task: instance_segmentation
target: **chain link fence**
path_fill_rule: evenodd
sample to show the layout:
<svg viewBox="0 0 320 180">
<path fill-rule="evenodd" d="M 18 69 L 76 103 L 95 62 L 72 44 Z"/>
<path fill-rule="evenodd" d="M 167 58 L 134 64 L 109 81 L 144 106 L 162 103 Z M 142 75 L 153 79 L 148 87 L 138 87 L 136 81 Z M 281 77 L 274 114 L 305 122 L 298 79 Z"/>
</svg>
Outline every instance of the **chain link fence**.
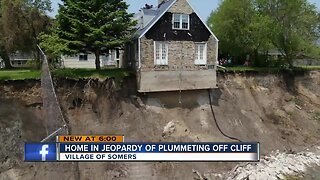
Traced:
<svg viewBox="0 0 320 180">
<path fill-rule="evenodd" d="M 41 77 L 42 100 L 43 102 L 43 110 L 46 130 L 47 132 L 47 137 L 42 140 L 41 142 L 51 141 L 55 141 L 55 137 L 58 135 L 63 134 L 69 134 L 68 130 L 67 123 L 64 118 L 56 93 L 53 82 L 49 67 L 48 60 L 45 54 L 39 46 L 38 47 L 38 48 L 40 52 L 40 59 L 42 60 Z"/>
</svg>

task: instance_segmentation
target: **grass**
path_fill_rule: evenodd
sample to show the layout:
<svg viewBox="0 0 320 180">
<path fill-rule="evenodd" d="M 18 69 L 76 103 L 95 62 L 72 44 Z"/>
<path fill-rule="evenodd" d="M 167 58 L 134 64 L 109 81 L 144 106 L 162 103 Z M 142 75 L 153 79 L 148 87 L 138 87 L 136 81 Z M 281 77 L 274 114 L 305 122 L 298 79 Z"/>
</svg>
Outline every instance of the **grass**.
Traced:
<svg viewBox="0 0 320 180">
<path fill-rule="evenodd" d="M 290 101 L 291 101 L 295 103 L 295 104 L 299 106 L 303 106 L 303 101 L 298 98 L 294 97 L 289 100 Z"/>
<path fill-rule="evenodd" d="M 302 178 L 298 175 L 285 175 L 284 180 L 301 180 Z"/>
<path fill-rule="evenodd" d="M 131 72 L 126 69 L 104 69 L 100 70 L 90 69 L 57 69 L 52 72 L 53 76 L 58 77 L 65 77 L 77 79 L 82 78 L 114 78 L 118 81 L 121 81 L 124 77 L 129 76 Z M 0 81 L 7 80 L 14 80 L 35 79 L 40 79 L 41 74 L 39 70 L 17 69 L 11 70 L 0 70 Z M 254 67 L 240 66 L 235 67 L 226 67 L 226 69 L 219 68 L 219 71 L 234 72 L 277 72 L 278 72 L 284 69 L 280 68 Z M 304 70 L 308 71 L 313 70 L 320 70 L 320 66 L 302 66 L 296 67 L 298 71 L 299 70 Z"/>
<path fill-rule="evenodd" d="M 20 69 L 16 70 L 0 70 L 0 81 L 7 80 L 17 80 L 34 79 L 40 79 L 40 76 L 41 74 L 39 70 L 33 70 L 23 69 Z"/>
<path fill-rule="evenodd" d="M 130 75 L 130 71 L 126 69 L 104 69 L 100 70 L 90 69 L 70 69 L 66 68 L 68 69 L 59 69 L 53 70 L 53 76 L 58 77 L 65 77 L 78 79 L 81 78 L 104 78 L 102 79 L 109 78 L 115 78 L 116 80 L 120 80 L 124 78 L 125 77 Z"/>
<path fill-rule="evenodd" d="M 233 67 L 226 67 L 226 69 L 219 68 L 218 67 L 219 71 L 234 72 L 278 72 L 286 69 L 279 67 L 256 67 L 240 66 L 237 66 Z M 300 67 L 296 67 L 292 70 L 303 70 L 307 71 L 314 70 L 320 70 L 320 66 L 298 66 Z"/>
<path fill-rule="evenodd" d="M 320 70 L 320 66 L 298 66 L 298 68 L 301 68 L 305 70 Z"/>
<path fill-rule="evenodd" d="M 82 78 L 104 78 L 102 79 L 110 78 L 114 78 L 117 80 L 115 81 L 120 81 L 125 77 L 130 75 L 130 71 L 125 69 L 105 69 L 101 70 L 89 69 L 57 69 L 52 71 L 52 75 L 55 77 L 64 77 L 77 79 Z M 12 69 L 14 70 L 0 70 L 0 81 L 9 80 L 16 80 L 35 79 L 40 79 L 41 75 L 41 74 L 40 70 L 17 69 Z"/>
<path fill-rule="evenodd" d="M 314 119 L 320 123 L 320 112 L 316 112 L 314 115 Z"/>
<path fill-rule="evenodd" d="M 279 68 L 275 68 L 259 67 L 255 67 L 241 66 L 237 66 L 235 67 L 226 67 L 225 71 L 226 70 L 228 72 L 264 72 L 277 71 L 281 69 Z"/>
</svg>

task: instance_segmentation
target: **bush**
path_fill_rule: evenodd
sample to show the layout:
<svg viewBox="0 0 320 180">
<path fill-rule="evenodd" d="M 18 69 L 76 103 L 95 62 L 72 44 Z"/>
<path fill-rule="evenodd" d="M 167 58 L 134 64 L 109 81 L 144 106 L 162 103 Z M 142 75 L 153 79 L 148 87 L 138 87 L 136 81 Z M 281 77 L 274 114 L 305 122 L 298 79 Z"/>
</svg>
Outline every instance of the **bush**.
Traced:
<svg viewBox="0 0 320 180">
<path fill-rule="evenodd" d="M 40 68 L 41 67 L 40 63 L 41 65 L 41 62 L 33 59 L 29 60 L 28 60 L 26 64 L 26 66 L 30 68 L 31 69 L 35 69 L 35 70 Z"/>
</svg>

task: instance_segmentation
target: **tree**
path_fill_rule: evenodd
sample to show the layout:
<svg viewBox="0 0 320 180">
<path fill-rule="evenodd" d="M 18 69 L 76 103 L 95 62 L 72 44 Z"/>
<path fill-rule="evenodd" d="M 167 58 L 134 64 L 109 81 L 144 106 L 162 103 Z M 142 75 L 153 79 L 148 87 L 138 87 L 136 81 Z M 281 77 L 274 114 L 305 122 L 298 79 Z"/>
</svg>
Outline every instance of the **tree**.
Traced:
<svg viewBox="0 0 320 180">
<path fill-rule="evenodd" d="M 219 44 L 219 48 L 223 54 L 229 54 L 233 56 L 239 56 L 251 52 L 253 48 L 255 42 L 253 37 L 252 24 L 255 18 L 256 14 L 252 0 L 223 0 L 217 10 L 213 11 L 210 16 L 207 23 L 209 26 L 217 36 L 220 41 Z"/>
<path fill-rule="evenodd" d="M 319 30 L 320 28 L 320 18 L 315 6 L 310 4 L 307 0 L 223 0 L 217 10 L 212 13 L 208 20 L 208 24 L 216 34 L 220 40 L 220 48 L 222 52 L 236 56 L 254 52 L 255 56 L 260 51 L 264 52 L 276 48 L 281 52 L 285 58 L 287 64 L 292 67 L 294 58 L 297 54 L 302 52 L 309 55 L 314 55 L 319 54 L 319 48 L 316 43 L 320 36 Z"/>
<path fill-rule="evenodd" d="M 62 0 L 63 4 L 60 7 L 57 18 L 58 25 L 57 30 L 58 35 L 62 42 L 67 46 L 69 50 L 75 50 L 79 52 L 91 52 L 95 54 L 96 60 L 95 58 L 96 69 L 100 69 L 100 55 L 104 53 L 108 53 L 110 49 L 122 46 L 125 42 L 129 40 L 130 32 L 135 24 L 131 19 L 133 15 L 126 12 L 128 5 L 122 0 L 107 0 L 109 1 L 101 0 Z M 66 54 L 70 54 L 70 51 L 67 51 Z"/>
<path fill-rule="evenodd" d="M 272 27 L 272 31 L 269 37 L 272 43 L 285 57 L 287 63 L 292 67 L 293 65 L 293 60 L 296 55 L 301 52 L 307 52 L 313 48 L 314 48 L 316 42 L 319 38 L 319 29 L 320 23 L 318 14 L 315 6 L 311 4 L 306 0 L 256 0 L 258 12 L 263 15 L 268 17 L 271 21 Z"/>
<path fill-rule="evenodd" d="M 68 52 L 68 54 L 72 54 L 76 53 L 76 51 L 72 51 L 65 45 L 67 44 L 62 43 L 62 41 L 59 37 L 57 31 L 57 24 L 55 20 L 53 20 L 53 23 L 51 28 L 46 32 L 41 33 L 38 38 L 39 39 L 41 48 L 43 48 L 46 53 L 48 60 L 51 61 L 51 62 L 60 60 L 61 55 L 63 55 L 63 52 Z"/>
<path fill-rule="evenodd" d="M 38 42 L 37 38 L 40 33 L 46 29 L 48 25 L 49 19 L 44 13 L 51 10 L 51 4 L 49 0 L 1 0 L 1 7 L 0 32 L 1 36 L 0 41 L 0 56 L 4 59 L 6 68 L 11 68 L 10 60 L 8 55 L 18 50 L 23 51 L 28 51 L 37 52 L 37 46 Z M 39 57 L 37 53 L 35 53 L 35 59 L 39 60 Z"/>
</svg>

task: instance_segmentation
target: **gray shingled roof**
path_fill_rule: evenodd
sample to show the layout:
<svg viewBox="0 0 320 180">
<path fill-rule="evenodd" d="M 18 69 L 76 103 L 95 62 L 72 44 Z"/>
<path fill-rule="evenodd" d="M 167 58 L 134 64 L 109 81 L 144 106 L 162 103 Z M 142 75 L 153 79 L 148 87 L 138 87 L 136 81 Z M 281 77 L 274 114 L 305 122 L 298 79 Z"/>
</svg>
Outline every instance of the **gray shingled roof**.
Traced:
<svg viewBox="0 0 320 180">
<path fill-rule="evenodd" d="M 138 29 L 136 33 L 136 36 L 140 37 L 140 36 L 144 34 L 159 20 L 164 14 L 176 1 L 177 0 L 169 0 L 167 1 L 162 4 L 161 5 L 158 9 L 154 10 L 152 10 L 152 13 L 156 14 L 155 15 L 155 17 L 150 21 L 148 25 L 141 29 Z"/>
<path fill-rule="evenodd" d="M 158 10 L 156 9 L 142 9 L 142 10 L 145 15 L 149 15 L 156 16 L 158 14 Z"/>
</svg>

